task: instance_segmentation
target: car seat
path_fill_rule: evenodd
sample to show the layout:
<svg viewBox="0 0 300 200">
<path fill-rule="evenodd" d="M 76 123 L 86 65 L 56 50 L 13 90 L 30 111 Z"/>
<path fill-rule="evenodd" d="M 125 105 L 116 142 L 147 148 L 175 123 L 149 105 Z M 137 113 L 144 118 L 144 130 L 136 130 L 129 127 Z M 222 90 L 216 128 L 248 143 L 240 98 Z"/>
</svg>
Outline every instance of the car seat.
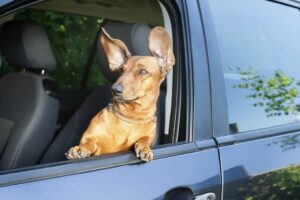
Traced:
<svg viewBox="0 0 300 200">
<path fill-rule="evenodd" d="M 4 24 L 1 33 L 1 50 L 4 57 L 9 66 L 14 67 L 18 72 L 6 74 L 0 80 L 0 162 L 0 168 L 1 170 L 27 166 L 36 164 L 53 138 L 56 127 L 56 123 L 59 108 L 58 87 L 54 82 L 47 74 L 48 70 L 54 70 L 56 66 L 56 62 L 46 33 L 43 28 L 34 22 L 26 20 L 11 21 Z"/>
</svg>

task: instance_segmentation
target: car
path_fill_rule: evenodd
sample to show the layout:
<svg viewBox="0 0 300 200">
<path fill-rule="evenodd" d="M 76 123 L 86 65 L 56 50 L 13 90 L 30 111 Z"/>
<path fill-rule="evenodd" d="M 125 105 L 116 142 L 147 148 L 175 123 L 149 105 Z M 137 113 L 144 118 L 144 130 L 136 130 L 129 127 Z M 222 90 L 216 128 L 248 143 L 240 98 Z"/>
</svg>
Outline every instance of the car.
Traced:
<svg viewBox="0 0 300 200">
<path fill-rule="evenodd" d="M 0 193 L 1 199 L 91 199 L 182 199 L 212 200 L 217 199 L 300 199 L 300 75 L 299 70 L 300 56 L 300 0 L 254 0 L 248 1 L 220 0 L 129 0 L 125 1 L 117 0 L 2 0 L 0 4 L 0 22 L 1 26 L 0 43 L 1 52 L 0 87 Z M 119 75 L 109 71 L 104 53 L 99 41 L 99 34 L 102 26 L 114 37 L 123 40 L 133 54 L 147 55 L 147 35 L 153 26 L 163 26 L 172 38 L 176 64 L 162 85 L 157 106 L 158 134 L 153 146 L 154 159 L 149 163 L 142 162 L 130 151 L 75 160 L 66 160 L 64 153 L 72 146 L 76 145 L 92 117 L 109 103 L 111 96 L 110 87 Z"/>
</svg>

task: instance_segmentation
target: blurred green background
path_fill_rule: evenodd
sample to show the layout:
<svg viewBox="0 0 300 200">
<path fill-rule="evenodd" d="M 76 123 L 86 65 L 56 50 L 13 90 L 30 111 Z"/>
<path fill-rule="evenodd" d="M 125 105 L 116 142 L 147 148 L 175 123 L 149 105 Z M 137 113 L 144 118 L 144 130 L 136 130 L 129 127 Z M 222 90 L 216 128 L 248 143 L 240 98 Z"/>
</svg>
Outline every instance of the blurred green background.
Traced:
<svg viewBox="0 0 300 200">
<path fill-rule="evenodd" d="M 95 38 L 99 27 L 103 21 L 103 19 L 94 17 L 83 16 L 74 14 L 55 12 L 31 9 L 26 9 L 16 13 L 15 20 L 30 19 L 38 23 L 43 26 L 47 33 L 57 62 L 57 66 L 56 70 L 49 72 L 50 74 L 62 88 L 76 88 L 80 86 L 80 82 L 82 78 L 85 64 L 88 58 L 90 49 Z M 106 81 L 101 72 L 96 60 L 94 59 L 88 79 L 87 86 L 93 86 L 105 84 Z M 9 67 L 7 63 L 4 58 L 0 70 L 0 76 L 15 70 L 11 67 Z"/>
</svg>

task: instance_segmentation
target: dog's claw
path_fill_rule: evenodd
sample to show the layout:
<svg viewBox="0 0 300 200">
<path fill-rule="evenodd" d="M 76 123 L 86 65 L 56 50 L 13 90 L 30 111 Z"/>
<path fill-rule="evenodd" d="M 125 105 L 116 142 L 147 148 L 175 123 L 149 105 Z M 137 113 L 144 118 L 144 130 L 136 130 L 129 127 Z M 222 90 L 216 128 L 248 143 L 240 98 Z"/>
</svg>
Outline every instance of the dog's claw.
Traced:
<svg viewBox="0 0 300 200">
<path fill-rule="evenodd" d="M 136 143 L 135 146 L 135 150 L 136 156 L 142 160 L 142 161 L 149 162 L 153 160 L 153 153 L 150 147 L 148 146 L 145 147 Z"/>
<path fill-rule="evenodd" d="M 66 154 L 65 154 L 67 159 L 71 159 L 84 158 L 91 156 L 90 155 L 85 149 L 79 146 L 75 146 L 71 148 L 70 148 Z"/>
</svg>

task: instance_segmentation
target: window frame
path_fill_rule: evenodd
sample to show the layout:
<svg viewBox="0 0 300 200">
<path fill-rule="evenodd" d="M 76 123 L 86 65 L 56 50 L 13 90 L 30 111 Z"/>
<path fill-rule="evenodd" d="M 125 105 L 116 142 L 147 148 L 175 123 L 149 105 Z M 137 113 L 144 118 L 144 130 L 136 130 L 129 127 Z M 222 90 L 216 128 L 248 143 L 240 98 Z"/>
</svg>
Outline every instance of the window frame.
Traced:
<svg viewBox="0 0 300 200">
<path fill-rule="evenodd" d="M 213 122 L 214 136 L 218 144 L 222 146 L 225 145 L 248 141 L 265 138 L 280 135 L 288 134 L 292 132 L 300 131 L 300 122 L 288 124 L 272 126 L 270 127 L 248 131 L 244 131 L 236 134 L 230 134 L 229 127 L 228 110 L 226 93 L 225 86 L 225 80 L 223 72 L 222 61 L 218 45 L 216 33 L 210 11 L 208 0 L 204 0 L 200 2 L 201 6 L 202 16 L 204 18 L 204 22 L 205 32 L 207 43 L 208 55 L 209 63 L 210 61 L 209 68 L 211 77 L 212 97 L 212 104 Z M 300 13 L 300 2 L 296 2 L 291 0 L 265 0 L 285 6 L 289 6 L 298 9 Z"/>
<path fill-rule="evenodd" d="M 3 5 L 0 8 L 0 17 L 2 17 L 11 13 L 16 12 L 16 11 L 38 3 L 44 2 L 45 0 L 13 0 L 13 1 Z"/>
<path fill-rule="evenodd" d="M 186 70 L 186 88 L 188 98 L 186 103 L 187 108 L 191 112 L 187 114 L 186 120 L 188 125 L 186 131 L 195 134 L 188 136 L 188 141 L 199 141 L 208 140 L 213 137 L 212 120 L 211 90 L 209 70 L 208 66 L 209 66 L 207 51 L 207 45 L 205 39 L 205 35 L 202 16 L 201 17 L 200 2 L 197 0 L 193 1 L 182 1 L 184 23 L 183 24 L 184 35 L 186 44 L 184 53 L 186 58 L 185 66 Z"/>
<path fill-rule="evenodd" d="M 42 180 L 76 174 L 83 173 L 131 164 L 140 163 L 141 161 L 131 151 L 107 156 L 97 156 L 74 161 L 74 160 L 63 161 L 46 164 L 39 164 L 32 166 L 8 170 L 0 171 L 0 187 Z M 197 126 L 194 126 L 195 120 L 187 121 L 191 118 L 195 119 L 195 115 L 197 114 L 197 106 L 193 106 L 194 96 L 192 95 L 194 82 L 191 82 L 186 76 L 187 102 L 184 106 L 186 106 L 187 122 L 186 126 L 188 127 L 185 133 L 190 140 L 186 142 L 173 143 L 158 146 L 153 148 L 154 160 L 190 153 L 197 152 L 200 150 L 210 149 L 215 147 L 215 142 L 212 138 L 201 141 L 192 141 L 198 137 L 197 135 L 194 139 L 193 133 L 196 133 L 196 128 L 201 129 Z M 177 1 L 178 4 L 165 0 L 159 0 L 166 8 L 170 16 L 173 30 L 174 50 L 175 55 L 178 56 L 177 63 L 177 67 L 182 66 L 186 66 L 183 71 L 183 67 L 174 73 L 174 79 L 178 80 L 184 73 L 189 74 L 189 78 L 192 75 L 192 57 L 184 58 L 191 50 L 187 44 L 191 44 L 190 38 L 184 30 L 189 30 L 185 27 L 185 23 L 181 21 L 181 15 L 184 10 L 187 15 L 186 7 L 181 7 L 186 1 L 179 2 L 180 0 Z M 16 7 L 12 10 L 8 10 L 0 16 L 3 16 L 7 14 L 43 1 L 38 0 L 25 5 L 25 4 L 18 8 Z M 176 90 L 181 90 L 182 83 L 178 82 L 172 86 L 177 87 Z M 171 124 L 172 120 L 179 125 L 180 119 L 177 115 L 177 119 L 171 118 Z M 175 112 L 175 114 L 180 115 L 180 107 L 179 110 Z M 181 99 L 180 98 L 175 101 L 181 103 Z M 207 128 L 209 134 L 211 135 L 210 128 Z M 174 92 L 173 94 L 180 97 L 182 95 L 178 95 Z M 200 70 L 195 73 L 199 73 L 202 71 Z M 173 106 L 177 105 L 172 102 Z M 204 80 L 208 81 L 208 77 Z M 206 107 L 205 103 L 202 107 Z M 172 131 L 176 132 L 176 128 Z M 208 121 L 211 119 L 208 116 Z M 204 124 L 207 120 L 201 123 Z M 204 39 L 202 42 L 204 45 Z"/>
</svg>

